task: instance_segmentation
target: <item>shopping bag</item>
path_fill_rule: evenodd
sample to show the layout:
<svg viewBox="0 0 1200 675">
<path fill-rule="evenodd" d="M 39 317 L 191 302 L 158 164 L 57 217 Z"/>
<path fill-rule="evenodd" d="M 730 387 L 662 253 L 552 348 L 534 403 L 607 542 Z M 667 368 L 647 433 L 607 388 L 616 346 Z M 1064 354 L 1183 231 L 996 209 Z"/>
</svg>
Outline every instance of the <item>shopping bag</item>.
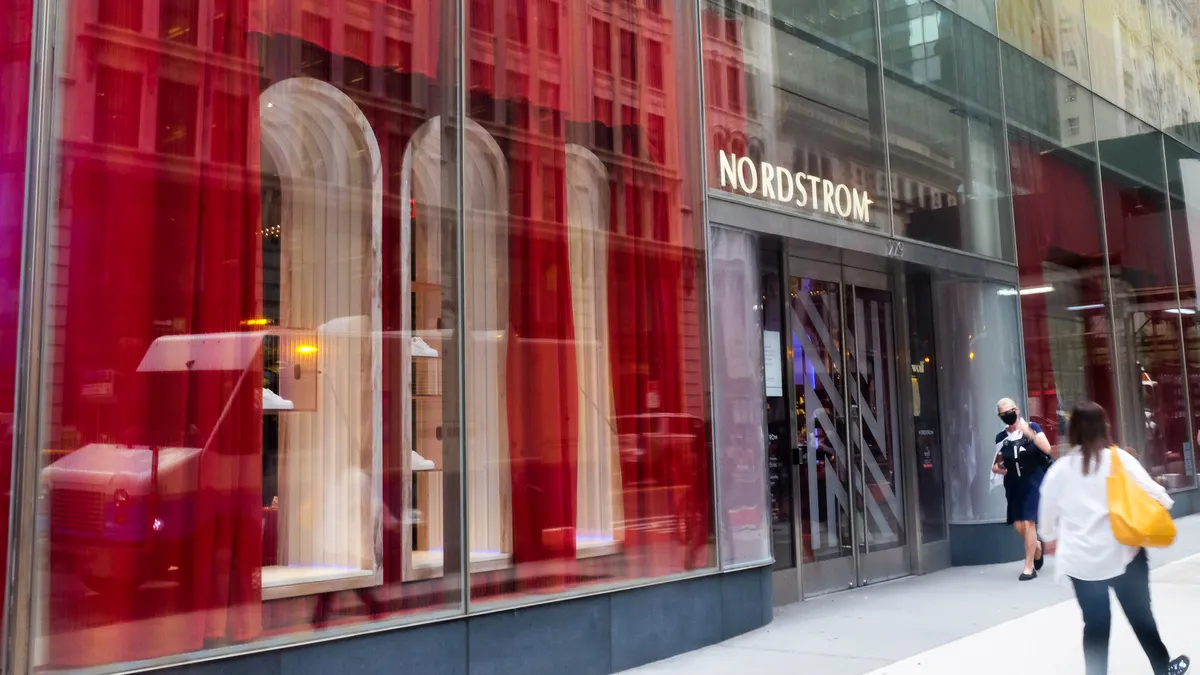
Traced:
<svg viewBox="0 0 1200 675">
<path fill-rule="evenodd" d="M 1112 531 L 1117 541 L 1127 546 L 1158 548 L 1170 546 L 1176 537 L 1176 527 L 1168 510 L 1148 494 L 1131 478 L 1121 462 L 1117 449 L 1113 446 L 1110 450 L 1112 458 L 1110 474 L 1107 480 L 1107 493 Z"/>
</svg>

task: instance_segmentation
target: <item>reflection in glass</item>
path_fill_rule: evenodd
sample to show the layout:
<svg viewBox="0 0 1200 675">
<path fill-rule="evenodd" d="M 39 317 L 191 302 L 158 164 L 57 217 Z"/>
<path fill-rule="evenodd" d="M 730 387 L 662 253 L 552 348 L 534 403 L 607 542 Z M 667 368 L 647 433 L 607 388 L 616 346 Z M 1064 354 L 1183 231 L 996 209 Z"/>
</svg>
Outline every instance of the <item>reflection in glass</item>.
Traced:
<svg viewBox="0 0 1200 675">
<path fill-rule="evenodd" d="M 439 133 L 443 100 L 438 58 L 444 13 L 420 1 L 403 11 L 373 0 L 328 3 L 211 3 L 171 9 L 180 3 L 146 3 L 146 15 L 99 10 L 100 2 L 73 3 L 59 45 L 63 114 L 58 126 L 54 253 L 46 292 L 52 316 L 43 346 L 50 372 L 42 429 L 41 514 L 50 525 L 39 545 L 39 668 L 55 670 L 178 656 L 212 647 L 271 641 L 372 622 L 453 613 L 462 607 L 457 545 L 460 515 L 445 481 L 458 481 L 457 398 L 454 362 L 457 287 L 453 200 L 455 135 Z M 145 49 L 124 50 L 131 30 Z"/>
<path fill-rule="evenodd" d="M 1159 124 L 1163 113 L 1155 67 L 1155 43 L 1158 39 L 1151 26 L 1149 2 L 1127 2 L 1119 0 L 1088 0 L 1086 9 L 1087 41 L 1091 71 L 1091 84 L 1095 92 L 1135 116 L 1154 124 Z"/>
<path fill-rule="evenodd" d="M 1162 128 L 1194 145 L 1200 142 L 1200 132 L 1193 123 L 1200 121 L 1200 66 L 1195 57 L 1200 25 L 1200 5 L 1194 0 L 1151 0 L 1149 7 L 1154 49 L 1154 63 L 1161 103 L 1161 115 L 1159 122 Z"/>
<path fill-rule="evenodd" d="M 1091 82 L 1091 70 L 1087 50 L 1087 37 L 1084 18 L 1085 0 L 996 0 L 1000 35 L 1005 41 L 1074 81 L 1087 85 Z M 1092 1 L 1087 8 L 1091 11 L 1104 11 L 1104 4 Z"/>
<path fill-rule="evenodd" d="M 1065 442 L 1066 414 L 1077 403 L 1092 399 L 1112 411 L 1117 410 L 1109 332 L 1102 222 L 1096 179 L 1092 96 L 1085 91 L 1071 90 L 1074 85 L 1042 64 L 1011 49 L 1004 53 L 1006 84 L 1013 73 L 1014 88 L 1006 90 L 1010 120 L 1008 138 L 1012 177 L 1013 205 L 1020 278 L 1020 295 L 1028 401 L 1024 409 L 1031 420 L 1038 422 L 1052 443 Z M 1076 118 L 1089 121 L 1079 129 L 1063 122 Z"/>
<path fill-rule="evenodd" d="M 729 6 L 710 1 L 703 4 L 703 51 L 705 61 L 710 187 L 757 200 L 807 217 L 874 229 L 889 229 L 889 193 L 884 157 L 882 96 L 877 57 L 874 2 L 815 0 L 776 7 L 772 16 L 740 4 Z"/>
<path fill-rule="evenodd" d="M 615 0 L 511 2 L 488 8 L 484 2 L 468 5 L 467 81 L 469 108 L 464 173 L 464 357 L 469 565 L 471 596 L 476 603 L 516 603 L 588 585 L 649 579 L 714 566 L 715 556 L 704 319 L 704 224 L 696 219 L 702 193 L 694 140 L 700 133 L 694 57 L 695 11 L 683 1 L 665 11 Z M 588 49 L 566 48 L 584 40 Z"/>
<path fill-rule="evenodd" d="M 714 395 L 721 403 L 715 407 L 718 455 L 718 488 L 722 497 L 720 519 L 722 562 L 727 565 L 750 563 L 768 559 L 771 553 L 766 504 L 767 455 L 764 411 L 768 392 L 765 388 L 763 339 L 774 341 L 772 365 L 778 368 L 782 362 L 778 332 L 763 334 L 762 322 L 758 239 L 754 235 L 715 226 L 711 232 L 710 260 Z"/>
<path fill-rule="evenodd" d="M 1171 488 L 1188 483 L 1183 456 L 1189 437 L 1182 367 L 1180 310 L 1177 300 L 1161 135 L 1137 120 L 1103 102 L 1096 103 L 1102 190 L 1113 294 L 1118 380 L 1124 405 L 1115 417 L 1120 442 L 1135 450 L 1150 474 Z"/>
<path fill-rule="evenodd" d="M 932 280 L 928 274 L 910 271 L 907 276 L 906 301 L 908 309 L 910 368 L 910 382 L 899 386 L 911 386 L 912 413 L 917 457 L 916 467 L 922 543 L 941 541 L 947 537 L 944 484 L 943 447 L 941 432 L 941 399 L 937 381 L 936 346 L 935 328 L 937 311 L 934 306 Z"/>
<path fill-rule="evenodd" d="M 768 388 L 766 402 L 769 474 L 772 524 L 772 549 L 775 560 L 774 569 L 794 569 L 797 564 L 796 534 L 797 530 L 794 495 L 801 486 L 795 485 L 793 479 L 793 465 L 798 462 L 797 453 L 792 441 L 794 419 L 789 397 L 784 389 L 788 382 L 791 353 L 789 335 L 786 329 L 786 313 L 790 311 L 790 306 L 782 296 L 783 284 L 781 277 L 779 251 L 765 247 L 760 252 L 760 266 L 763 271 L 762 283 L 763 295 L 764 356 L 771 342 L 780 355 L 775 372 L 765 371 L 767 377 L 775 376 L 774 387 Z"/>
<path fill-rule="evenodd" d="M 1017 297 L 1012 286 L 983 281 L 947 277 L 934 280 L 933 298 L 936 307 L 954 309 L 938 314 L 936 336 L 939 392 L 943 403 L 941 414 L 943 439 L 946 449 L 947 494 L 950 523 L 966 523 L 1004 519 L 1006 506 L 1003 489 L 993 484 L 990 469 L 995 450 L 993 439 L 1002 425 L 996 416 L 996 402 L 1004 396 L 1019 400 L 1022 386 Z"/>
<path fill-rule="evenodd" d="M 0 241 L 5 242 L 0 248 L 0 296 L 5 299 L 0 305 L 0 446 L 11 450 L 0 454 L 0 485 L 10 486 L 12 482 L 14 431 L 14 405 L 17 381 L 17 340 L 22 269 L 22 229 L 24 224 L 29 110 L 32 53 L 33 1 L 15 0 L 6 4 L 3 11 L 6 28 L 0 35 L 0 128 L 5 130 L 0 136 Z M 12 491 L 6 487 L 0 499 L 0 541 L 10 542 L 9 510 Z M 8 581 L 0 579 L 0 597 L 7 597 Z"/>
<path fill-rule="evenodd" d="M 1165 142 L 1166 169 L 1179 298 L 1179 309 L 1184 341 L 1184 354 L 1187 376 L 1187 398 L 1189 402 L 1192 433 L 1186 440 L 1183 453 L 1186 486 L 1194 484 L 1196 471 L 1195 454 L 1200 443 L 1196 436 L 1200 433 L 1200 360 L 1200 303 L 1197 298 L 1196 273 L 1200 256 L 1200 191 L 1200 154 L 1169 138 Z"/>
<path fill-rule="evenodd" d="M 1012 258 L 1011 230 L 1000 104 L 998 41 L 989 33 L 933 2 L 886 0 L 881 3 L 887 104 L 893 214 L 897 233 L 939 245 L 1006 259 Z"/>
</svg>

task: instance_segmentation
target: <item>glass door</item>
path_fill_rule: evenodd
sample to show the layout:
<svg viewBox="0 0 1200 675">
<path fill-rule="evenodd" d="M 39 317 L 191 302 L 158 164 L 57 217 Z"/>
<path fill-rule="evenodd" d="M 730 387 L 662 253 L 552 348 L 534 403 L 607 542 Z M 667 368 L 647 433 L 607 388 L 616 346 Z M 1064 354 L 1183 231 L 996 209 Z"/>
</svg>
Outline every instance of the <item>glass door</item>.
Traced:
<svg viewBox="0 0 1200 675">
<path fill-rule="evenodd" d="M 793 258 L 789 287 L 789 322 L 799 478 L 797 488 L 801 526 L 802 584 L 806 597 L 909 574 L 900 464 L 896 368 L 891 296 L 883 276 Z"/>
</svg>

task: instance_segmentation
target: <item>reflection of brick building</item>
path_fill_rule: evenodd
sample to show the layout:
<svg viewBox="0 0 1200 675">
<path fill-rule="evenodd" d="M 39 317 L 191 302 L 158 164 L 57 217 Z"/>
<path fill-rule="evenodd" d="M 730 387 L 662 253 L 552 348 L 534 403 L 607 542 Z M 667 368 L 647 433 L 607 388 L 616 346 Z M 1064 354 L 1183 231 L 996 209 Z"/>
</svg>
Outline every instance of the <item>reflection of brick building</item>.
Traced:
<svg viewBox="0 0 1200 675">
<path fill-rule="evenodd" d="M 700 184 L 684 170 L 699 163 L 687 141 L 699 133 L 689 22 L 676 20 L 666 3 L 555 2 L 470 3 L 464 26 L 451 26 L 440 3 L 417 0 L 310 1 L 99 0 L 71 5 L 61 47 L 61 200 L 53 234 L 47 351 L 51 364 L 50 442 L 60 454 L 94 442 L 152 446 L 154 433 L 200 447 L 211 428 L 193 428 L 187 386 L 165 397 L 137 370 L 140 358 L 157 338 L 271 327 L 319 334 L 321 326 L 290 324 L 286 241 L 301 209 L 292 191 L 327 210 L 305 205 L 304 217 L 325 225 L 369 222 L 381 232 L 369 251 L 382 257 L 380 281 L 364 296 L 379 302 L 384 343 L 370 367 L 382 360 L 382 403 L 352 397 L 356 414 L 382 407 L 382 456 L 369 457 L 369 489 L 382 482 L 383 508 L 398 518 L 415 509 L 426 519 L 361 546 L 362 573 L 396 585 L 370 614 L 415 611 L 450 604 L 462 580 L 445 581 L 443 525 L 459 517 L 435 474 L 453 465 L 440 448 L 465 398 L 486 398 L 512 445 L 476 464 L 509 503 L 493 515 L 512 530 L 480 544 L 469 534 L 468 565 L 476 572 L 476 547 L 493 556 L 474 582 L 477 599 L 601 580 L 655 576 L 707 566 L 711 536 L 703 232 Z M 109 653 L 55 649 L 54 665 L 73 666 L 196 650 L 204 640 L 244 641 L 293 631 L 314 622 L 304 593 L 280 590 L 266 568 L 320 567 L 276 556 L 287 528 L 305 521 L 295 487 L 273 477 L 264 448 L 263 477 L 243 476 L 237 494 L 260 493 L 262 512 L 237 523 L 235 537 L 262 528 L 260 547 L 241 546 L 237 570 L 206 574 L 203 566 L 225 552 L 193 556 L 202 563 L 181 572 L 180 591 L 158 603 L 176 629 L 169 640 L 129 641 L 120 628 L 146 609 L 134 583 L 120 618 L 87 616 L 80 631 L 65 608 L 81 587 L 61 577 L 51 585 L 55 639 L 112 643 Z M 573 201 L 580 192 L 595 196 L 608 221 L 588 223 L 606 239 L 608 282 L 591 291 L 606 296 L 609 332 L 588 336 L 613 345 L 604 355 L 613 405 L 602 422 L 649 459 L 635 457 L 596 480 L 597 500 L 624 501 L 603 524 L 626 545 L 583 556 L 573 529 L 596 525 L 570 513 L 588 450 L 576 435 L 588 385 L 571 381 L 583 340 L 567 245 L 580 233 Z M 476 292 L 486 269 L 458 265 L 489 236 L 511 244 L 501 287 L 512 310 L 504 323 L 476 332 L 458 294 Z M 507 374 L 460 388 L 449 336 L 463 324 L 462 340 L 504 341 Z M 206 598 L 214 615 L 230 607 L 229 630 L 196 626 L 182 616 L 186 596 L 223 573 L 244 581 L 237 598 Z M 366 278 L 361 243 L 332 234 L 308 249 L 320 270 L 359 264 L 349 285 Z M 272 355 L 302 348 L 323 355 L 332 350 L 272 335 L 249 376 L 282 393 Z M 277 445 L 300 431 L 248 415 L 239 420 L 239 447 L 248 451 L 265 425 Z M 461 168 L 447 125 L 464 90 L 467 108 Z M 214 378 L 213 405 L 251 406 L 234 384 Z M 420 332 L 434 356 L 418 364 L 395 337 Z M 343 110 L 362 136 L 331 128 L 330 97 L 346 100 Z M 332 206 L 339 192 L 380 198 L 380 210 Z M 411 481 L 410 435 L 413 451 L 435 468 Z M 475 524 L 492 515 L 480 499 L 468 516 Z M 593 172 L 580 179 L 570 161 L 581 156 Z M 458 29 L 468 35 L 465 63 L 459 64 Z M 351 302 L 345 315 L 365 319 L 370 313 Z M 320 483 L 315 464 L 305 489 Z M 348 171 L 361 183 L 334 180 Z M 526 562 L 553 569 L 525 572 Z"/>
</svg>

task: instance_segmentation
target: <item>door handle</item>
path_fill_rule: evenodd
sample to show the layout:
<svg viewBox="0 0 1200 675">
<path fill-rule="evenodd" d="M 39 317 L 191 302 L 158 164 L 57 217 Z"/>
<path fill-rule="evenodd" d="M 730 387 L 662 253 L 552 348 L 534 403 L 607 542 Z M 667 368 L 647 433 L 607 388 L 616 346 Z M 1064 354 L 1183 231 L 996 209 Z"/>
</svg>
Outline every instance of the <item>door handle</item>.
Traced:
<svg viewBox="0 0 1200 675">
<path fill-rule="evenodd" d="M 792 457 L 792 464 L 799 467 L 802 463 L 801 459 L 803 455 L 807 450 L 807 446 L 803 444 L 793 448 Z"/>
</svg>

